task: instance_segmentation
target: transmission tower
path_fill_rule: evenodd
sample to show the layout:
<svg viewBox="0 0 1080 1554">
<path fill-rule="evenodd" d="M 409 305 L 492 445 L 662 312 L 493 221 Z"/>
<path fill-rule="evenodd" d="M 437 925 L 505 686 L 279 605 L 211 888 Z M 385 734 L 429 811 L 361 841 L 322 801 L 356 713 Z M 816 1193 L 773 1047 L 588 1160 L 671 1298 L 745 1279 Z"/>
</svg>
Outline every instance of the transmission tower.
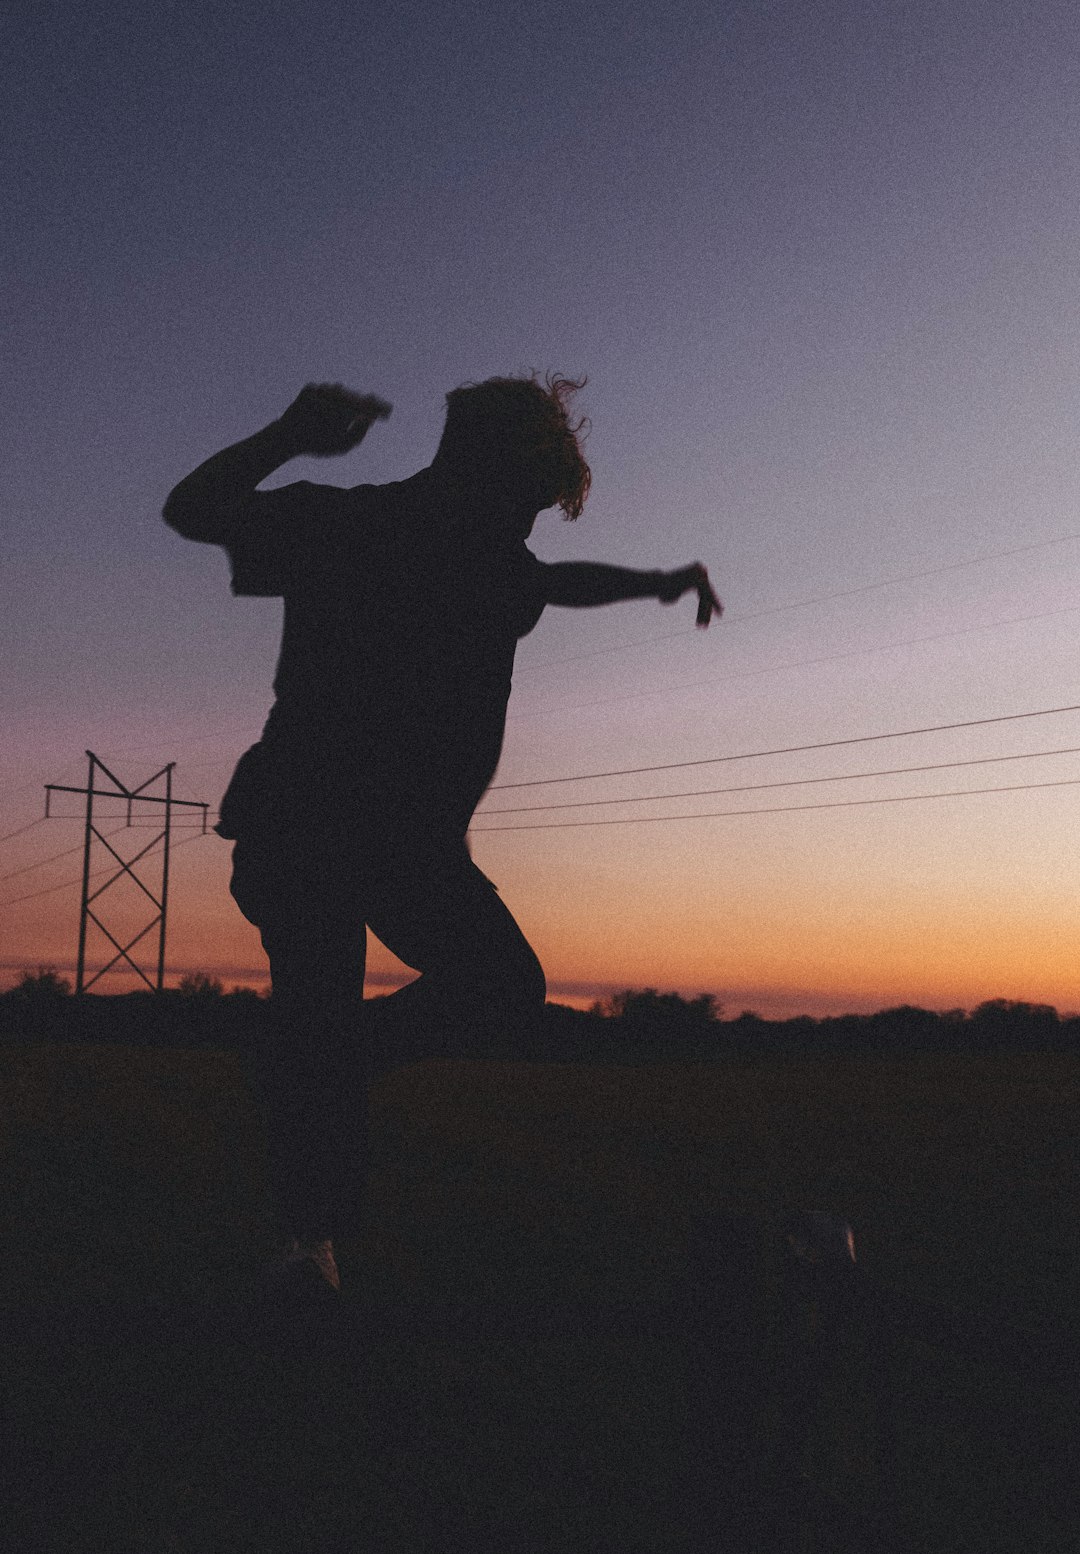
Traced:
<svg viewBox="0 0 1080 1554">
<path fill-rule="evenodd" d="M 52 793 L 77 793 L 85 796 L 84 844 L 76 984 L 76 994 L 83 994 L 123 959 L 152 991 L 162 991 L 164 982 L 170 851 L 173 810 L 179 807 L 201 809 L 203 835 L 207 830 L 207 803 L 177 799 L 171 794 L 175 762 L 171 762 L 136 787 L 128 788 L 93 751 L 86 750 L 89 766 L 86 787 L 46 784 L 46 817 L 49 818 Z M 133 857 L 125 860 L 99 830 L 94 817 L 94 797 L 125 801 L 128 827 L 137 811 L 132 806 L 147 804 L 165 806 L 161 830 Z M 147 898 L 157 913 L 126 945 L 122 945 L 91 907 L 105 892 L 125 876 L 130 877 Z M 85 974 L 87 930 L 92 922 L 118 952 L 87 980 Z M 104 847 L 120 867 L 91 894 L 91 856 L 95 840 Z M 154 928 L 158 929 L 156 982 L 129 954 Z M 158 894 L 136 872 L 136 867 L 159 843 L 163 843 Z M 155 793 L 146 791 L 164 780 L 164 791 Z M 113 788 L 96 786 L 96 780 L 108 780 Z"/>
</svg>

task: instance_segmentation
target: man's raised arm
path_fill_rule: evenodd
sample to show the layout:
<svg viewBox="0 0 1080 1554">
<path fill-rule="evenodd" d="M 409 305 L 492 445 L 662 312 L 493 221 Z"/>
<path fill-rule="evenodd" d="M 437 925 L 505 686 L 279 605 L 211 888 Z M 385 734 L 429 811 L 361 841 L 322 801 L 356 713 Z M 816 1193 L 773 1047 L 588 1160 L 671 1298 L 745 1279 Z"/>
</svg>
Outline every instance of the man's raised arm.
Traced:
<svg viewBox="0 0 1080 1554">
<path fill-rule="evenodd" d="M 689 591 L 696 591 L 698 598 L 697 625 L 707 627 L 713 615 L 721 616 L 723 606 L 711 586 L 705 566 L 697 562 L 673 571 L 641 571 L 598 563 L 580 562 L 550 563 L 545 568 L 547 601 L 552 604 L 573 607 L 587 607 L 643 598 L 655 598 L 666 604 L 673 603 Z"/>
<path fill-rule="evenodd" d="M 180 481 L 169 495 L 162 513 L 167 524 L 186 538 L 209 543 L 226 543 L 245 504 L 254 496 L 257 486 L 286 462 L 300 455 L 329 456 L 349 452 L 358 445 L 376 419 L 386 419 L 392 407 L 375 396 L 357 394 L 338 385 L 307 385 L 281 417 L 253 435 L 217 453 Z"/>
</svg>

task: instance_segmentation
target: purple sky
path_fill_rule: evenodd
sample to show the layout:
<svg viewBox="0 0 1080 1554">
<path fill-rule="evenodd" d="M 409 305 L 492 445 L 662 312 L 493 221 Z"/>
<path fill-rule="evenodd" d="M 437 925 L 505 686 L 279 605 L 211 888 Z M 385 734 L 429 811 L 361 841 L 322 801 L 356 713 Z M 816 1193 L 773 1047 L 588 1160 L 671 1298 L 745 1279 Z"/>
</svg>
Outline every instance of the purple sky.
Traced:
<svg viewBox="0 0 1080 1554">
<path fill-rule="evenodd" d="M 77 776 L 87 744 L 139 777 L 176 757 L 183 792 L 214 800 L 266 713 L 279 617 L 275 603 L 232 601 L 220 557 L 175 539 L 157 517 L 166 492 L 192 465 L 277 414 L 307 379 L 338 380 L 392 399 L 394 416 L 346 461 L 296 463 L 280 479 L 399 479 L 431 458 L 447 389 L 464 380 L 534 368 L 586 374 L 594 494 L 576 529 L 542 517 L 533 546 L 544 558 L 595 557 L 650 567 L 705 560 L 729 608 L 724 625 L 694 634 L 691 608 L 550 613 L 523 648 L 503 780 L 683 759 L 1077 702 L 1075 633 L 1079 596 L 1080 545 L 1066 543 L 830 604 L 739 621 L 760 611 L 1072 534 L 1077 521 L 1075 328 L 1080 229 L 1080 29 L 1073 6 L 964 4 L 515 5 L 40 4 L 3 22 L 3 634 L 0 835 L 40 812 L 40 783 Z M 692 987 L 764 986 L 735 951 L 676 967 L 669 907 L 691 893 L 694 856 L 723 858 L 724 894 L 701 911 L 739 913 L 777 941 L 797 938 L 817 880 L 865 915 L 915 876 L 933 898 L 943 857 L 954 889 L 941 919 L 1008 883 L 1034 893 L 1072 847 L 1073 789 L 995 799 L 909 807 L 886 834 L 866 810 L 850 821 L 740 822 L 739 838 L 708 826 L 664 850 L 630 827 L 603 841 L 584 828 L 538 850 L 500 837 L 479 859 L 512 893 L 568 980 L 599 980 L 595 953 L 575 965 L 558 903 L 576 869 L 611 888 L 594 909 L 643 889 L 656 908 L 639 935 L 662 945 L 654 978 Z M 0 886 L 0 959 L 64 954 L 75 908 L 63 891 L 27 940 L 4 908 L 23 878 Z M 933 748 L 928 760 L 1080 743 L 1078 719 L 1025 733 Z M 39 828 L 0 851 L 0 874 L 71 846 L 75 833 Z M 778 988 L 824 988 L 832 962 L 827 946 L 773 970 Z M 1043 910 L 1060 923 L 1075 908 L 1063 864 Z M 1061 764 L 969 783 L 1077 775 Z M 27 887 L 63 879 L 71 861 L 26 876 Z M 930 749 L 896 746 L 880 764 L 911 763 Z M 225 864 L 216 859 L 198 877 L 219 889 Z"/>
</svg>

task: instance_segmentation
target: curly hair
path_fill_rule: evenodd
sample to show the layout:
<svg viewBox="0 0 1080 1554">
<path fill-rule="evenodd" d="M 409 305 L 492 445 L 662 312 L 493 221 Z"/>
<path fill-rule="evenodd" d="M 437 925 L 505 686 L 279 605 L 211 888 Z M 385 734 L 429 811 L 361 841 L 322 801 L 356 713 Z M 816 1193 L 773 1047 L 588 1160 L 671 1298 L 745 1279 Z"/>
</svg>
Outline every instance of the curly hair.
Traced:
<svg viewBox="0 0 1080 1554">
<path fill-rule="evenodd" d="M 591 473 L 580 446 L 590 426 L 586 418 L 571 422 L 567 403 L 587 382 L 549 374 L 542 381 L 534 374 L 528 377 L 496 378 L 460 386 L 446 394 L 446 422 L 438 453 L 447 460 L 479 459 L 506 474 L 543 507 L 558 505 L 566 520 L 575 520 L 582 511 L 591 483 Z"/>
</svg>

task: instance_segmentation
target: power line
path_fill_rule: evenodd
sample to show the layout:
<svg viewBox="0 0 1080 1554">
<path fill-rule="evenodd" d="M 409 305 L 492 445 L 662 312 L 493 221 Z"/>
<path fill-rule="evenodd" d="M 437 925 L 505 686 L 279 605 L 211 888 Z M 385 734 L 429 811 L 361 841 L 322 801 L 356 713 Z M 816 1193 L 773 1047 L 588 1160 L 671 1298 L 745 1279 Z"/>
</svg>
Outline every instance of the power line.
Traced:
<svg viewBox="0 0 1080 1554">
<path fill-rule="evenodd" d="M 33 864 L 23 864 L 22 869 L 13 869 L 5 875 L 0 875 L 0 884 L 5 884 L 34 869 L 42 869 L 62 858 L 70 858 L 71 853 L 82 853 L 82 841 L 76 847 L 65 847 L 64 852 L 51 854 L 48 858 L 40 858 Z M 107 832 L 107 836 L 115 836 L 122 831 L 152 831 L 157 821 L 132 821 L 132 825 L 120 825 Z M 51 814 L 50 821 L 81 821 L 81 814 Z M 32 825 L 40 825 L 46 816 L 40 816 Z M 173 830 L 184 830 L 188 829 L 181 824 Z M 23 831 L 30 831 L 30 825 L 25 825 Z M 191 822 L 190 828 L 196 828 L 196 822 Z M 20 831 L 12 831 L 12 836 L 17 836 Z M 101 816 L 104 822 L 110 816 Z M 6 840 L 0 836 L 0 841 Z"/>
<path fill-rule="evenodd" d="M 1002 559 L 1080 539 L 1080 531 L 1047 540 L 1034 542 L 1005 550 L 987 553 L 982 556 L 954 563 L 946 564 L 918 572 L 834 592 L 802 601 L 769 608 L 731 618 L 731 622 L 756 619 L 841 598 L 851 597 L 884 588 L 964 569 L 998 559 Z"/>
<path fill-rule="evenodd" d="M 0 910 L 38 898 L 81 883 L 81 875 L 10 901 L 0 903 Z M 174 851 L 183 846 L 202 839 L 204 834 L 201 830 L 195 835 L 175 844 Z M 108 865 L 91 873 L 87 878 L 94 879 L 99 878 L 110 871 L 113 865 Z M 118 834 L 114 831 L 106 834 L 110 836 Z M 209 835 L 214 833 L 204 833 Z"/>
<path fill-rule="evenodd" d="M 563 703 L 531 710 L 527 707 L 514 714 L 514 721 L 526 721 L 635 700 L 668 695 L 682 690 L 727 684 L 737 680 L 796 669 L 808 668 L 914 645 L 921 645 L 1025 623 L 1049 619 L 1060 615 L 1076 613 L 1080 606 L 1074 605 L 1039 613 L 880 644 L 804 659 L 659 687 L 652 690 L 624 693 L 614 696 L 598 698 L 584 703 Z"/>
<path fill-rule="evenodd" d="M 959 570 L 1080 539 L 1080 531 L 1000 551 L 992 552 L 973 558 L 838 591 L 800 601 L 796 601 L 740 615 L 724 615 L 722 624 L 731 625 L 828 602 Z M 520 673 L 532 673 L 597 656 L 624 651 L 680 636 L 689 636 L 693 634 L 688 628 L 679 631 L 660 634 L 607 648 L 598 649 L 522 669 Z"/>
<path fill-rule="evenodd" d="M 15 830 L 0 836 L 0 844 L 22 835 L 39 825 L 44 823 L 45 816 L 39 816 L 38 818 Z"/>
<path fill-rule="evenodd" d="M 27 864 L 0 876 L 0 883 L 4 883 L 14 878 L 84 850 L 84 843 L 75 846 L 38 861 Z M 116 836 L 121 830 L 161 829 L 157 822 L 149 821 L 137 821 L 114 828 L 106 837 Z M 173 824 L 173 830 L 186 829 L 203 829 L 197 822 L 185 823 Z M 83 819 L 79 816 L 51 816 L 50 819 Z M 105 820 L 111 817 L 100 817 Z"/>
<path fill-rule="evenodd" d="M 35 778 L 14 788 L 0 792 L 0 805 L 6 804 L 16 797 L 32 788 L 38 788 L 41 784 L 41 778 Z M 79 763 L 70 760 L 61 770 L 61 776 L 77 768 Z"/>
<path fill-rule="evenodd" d="M 546 805 L 519 806 L 477 811 L 478 816 L 553 811 L 585 807 L 602 807 L 732 793 L 754 792 L 795 786 L 816 785 L 974 766 L 1049 757 L 1064 754 L 1080 753 L 1080 747 L 1066 747 L 1056 749 L 854 773 L 680 792 L 628 796 L 587 801 L 575 801 Z"/>
<path fill-rule="evenodd" d="M 57 884 L 12 900 L 0 903 L 0 910 L 38 898 L 81 883 L 81 876 L 77 876 Z M 94 879 L 109 871 L 107 868 L 93 872 L 88 878 Z"/>
<path fill-rule="evenodd" d="M 20 867 L 0 877 L 1 884 L 21 875 L 46 866 L 51 863 L 83 850 L 83 844 L 81 843 L 76 846 L 65 850 L 41 860 Z M 117 834 L 113 831 L 110 835 Z"/>
<path fill-rule="evenodd" d="M 76 846 L 62 851 L 47 858 L 24 866 L 0 877 L 0 884 L 20 875 L 42 867 L 78 852 L 83 852 L 83 844 L 81 843 Z M 121 830 L 127 829 L 127 826 L 120 826 L 105 834 L 101 840 L 117 835 Z"/>
<path fill-rule="evenodd" d="M 524 666 L 514 671 L 519 675 L 535 673 L 600 656 L 629 651 L 635 648 L 681 637 L 689 637 L 696 634 L 698 628 L 680 628 L 679 630 L 650 636 L 632 641 L 568 656 L 560 659 L 547 661 L 540 664 Z M 736 617 L 730 620 L 726 616 L 721 618 L 725 624 L 733 624 L 742 617 Z"/>
<path fill-rule="evenodd" d="M 964 797 L 1065 786 L 1080 785 L 1080 778 L 1049 782 L 1020 784 L 969 790 L 950 790 L 946 792 L 836 801 L 813 804 L 698 813 L 690 815 L 635 817 L 607 820 L 603 819 L 475 828 L 472 835 L 480 835 L 498 831 L 515 831 L 576 828 L 586 826 L 609 826 L 660 823 L 711 818 L 764 815 L 857 807 L 879 804 L 894 804 L 957 797 Z"/>
<path fill-rule="evenodd" d="M 617 776 L 634 775 L 778 755 L 811 751 L 939 732 L 956 730 L 1063 713 L 1080 711 L 1080 703 L 1066 706 L 950 723 L 785 747 L 723 755 L 712 757 L 633 768 L 584 773 L 492 785 L 488 791 L 500 791 Z"/>
</svg>

